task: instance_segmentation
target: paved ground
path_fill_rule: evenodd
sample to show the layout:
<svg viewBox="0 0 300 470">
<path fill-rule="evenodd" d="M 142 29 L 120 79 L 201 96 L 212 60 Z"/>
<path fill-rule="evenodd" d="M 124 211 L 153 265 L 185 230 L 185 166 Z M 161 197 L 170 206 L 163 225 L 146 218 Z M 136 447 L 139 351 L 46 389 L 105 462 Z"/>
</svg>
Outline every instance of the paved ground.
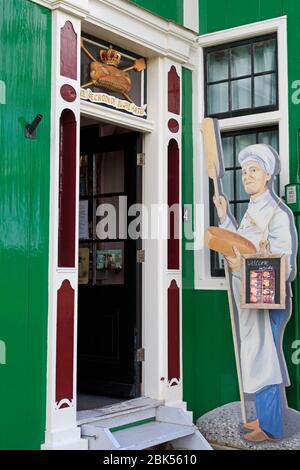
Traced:
<svg viewBox="0 0 300 470">
<path fill-rule="evenodd" d="M 287 411 L 285 419 L 285 438 L 279 441 L 273 442 L 268 441 L 263 443 L 249 443 L 242 438 L 245 433 L 242 428 L 242 422 L 239 402 L 227 404 L 204 415 L 197 420 L 197 425 L 200 431 L 207 440 L 213 445 L 237 449 L 260 450 L 300 450 L 300 413 L 290 409 Z M 249 420 L 254 420 L 256 417 L 253 403 L 249 402 L 247 406 L 247 415 Z"/>
</svg>

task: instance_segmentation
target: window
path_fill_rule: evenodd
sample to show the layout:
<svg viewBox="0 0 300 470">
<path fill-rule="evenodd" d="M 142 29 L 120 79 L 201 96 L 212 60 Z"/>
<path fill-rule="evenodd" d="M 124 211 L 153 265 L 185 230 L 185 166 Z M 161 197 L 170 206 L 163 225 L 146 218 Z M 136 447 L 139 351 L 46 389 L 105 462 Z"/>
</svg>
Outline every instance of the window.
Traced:
<svg viewBox="0 0 300 470">
<path fill-rule="evenodd" d="M 222 135 L 222 142 L 224 157 L 225 174 L 222 180 L 223 186 L 223 190 L 229 200 L 231 211 L 239 225 L 248 206 L 249 197 L 244 190 L 241 179 L 241 168 L 238 161 L 238 155 L 241 150 L 249 145 L 261 143 L 271 145 L 274 149 L 279 150 L 279 134 L 277 126 L 276 126 L 224 133 Z M 211 251 L 211 275 L 219 277 L 224 276 L 224 270 L 222 264 L 222 258 L 216 253 Z M 214 188 L 210 180 L 210 225 L 217 226 L 219 225 L 218 217 L 212 199 Z M 275 189 L 279 195 L 279 178 L 276 178 L 274 190 Z"/>
<path fill-rule="evenodd" d="M 205 66 L 206 112 L 206 116 L 224 118 L 269 111 L 278 109 L 278 75 L 277 52 L 277 39 L 276 34 L 206 49 L 204 54 Z"/>
<path fill-rule="evenodd" d="M 114 214 L 120 214 L 119 197 L 125 196 L 125 155 L 123 149 L 114 151 L 104 151 L 95 154 L 81 155 L 80 160 L 80 213 L 79 236 L 80 240 L 79 247 L 79 284 L 94 285 L 124 285 L 124 253 L 125 245 L 124 240 L 118 238 L 120 230 L 119 223 L 114 220 Z M 100 221 L 110 214 L 112 218 L 110 227 L 101 225 Z"/>
</svg>

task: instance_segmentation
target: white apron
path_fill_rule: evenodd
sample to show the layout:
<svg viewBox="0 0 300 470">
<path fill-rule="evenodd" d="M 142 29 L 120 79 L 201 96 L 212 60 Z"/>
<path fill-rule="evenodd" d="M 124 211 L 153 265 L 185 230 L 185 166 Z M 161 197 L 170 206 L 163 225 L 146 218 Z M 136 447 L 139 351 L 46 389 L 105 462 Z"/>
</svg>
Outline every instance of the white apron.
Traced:
<svg viewBox="0 0 300 470">
<path fill-rule="evenodd" d="M 276 384 L 282 383 L 282 376 L 277 352 L 273 338 L 269 314 L 269 310 L 239 309 L 240 301 L 240 292 L 241 282 L 239 277 L 233 275 L 232 282 L 235 302 L 237 306 L 240 338 L 240 354 L 243 388 L 245 393 L 254 393 L 266 386 Z"/>
<path fill-rule="evenodd" d="M 284 383 L 283 382 L 280 364 L 272 332 L 270 318 L 268 310 L 240 309 L 240 299 L 241 283 L 239 273 L 233 273 L 232 280 L 232 285 L 234 298 L 237 309 L 240 339 L 240 353 L 243 389 L 245 393 L 255 393 L 267 386 Z M 259 250 L 259 244 L 262 238 L 262 231 L 260 227 L 267 227 L 270 222 L 270 213 L 275 209 L 277 215 L 273 224 L 276 229 L 272 231 L 278 236 L 272 238 L 272 233 L 267 235 L 272 253 L 283 253 L 290 254 L 291 250 L 290 247 L 291 243 L 290 239 L 289 226 L 283 212 L 279 207 L 276 211 L 277 203 L 268 191 L 254 201 L 250 201 L 248 211 L 251 215 L 250 219 L 245 215 L 237 232 L 251 241 Z M 220 226 L 230 230 L 237 231 L 231 220 L 227 217 L 226 222 Z M 251 222 L 252 216 L 259 223 L 256 225 Z M 278 224 L 283 226 L 277 228 Z M 289 256 L 287 260 L 289 263 Z"/>
</svg>

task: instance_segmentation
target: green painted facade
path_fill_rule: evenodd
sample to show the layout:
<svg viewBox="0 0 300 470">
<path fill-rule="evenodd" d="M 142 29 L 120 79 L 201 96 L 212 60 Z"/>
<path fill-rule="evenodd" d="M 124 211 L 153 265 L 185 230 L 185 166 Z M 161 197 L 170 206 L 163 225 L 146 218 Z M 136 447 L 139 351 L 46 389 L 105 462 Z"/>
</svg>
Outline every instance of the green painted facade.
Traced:
<svg viewBox="0 0 300 470">
<path fill-rule="evenodd" d="M 194 252 L 186 249 L 186 240 L 183 232 L 182 248 L 183 274 L 182 280 L 183 284 L 183 370 L 184 374 L 183 381 L 184 399 L 188 404 L 188 408 L 194 412 L 196 418 L 207 411 L 221 405 L 238 399 L 238 389 L 233 347 L 229 312 L 226 291 L 206 291 L 194 290 Z M 183 68 L 183 110 L 182 145 L 183 149 L 182 158 L 182 189 L 183 205 L 193 205 L 193 148 L 192 125 L 192 72 Z"/>
<path fill-rule="evenodd" d="M 130 0 L 134 3 L 166 19 L 176 22 L 181 25 L 183 24 L 183 4 L 184 0 L 162 0 L 164 1 L 158 0 Z"/>
<path fill-rule="evenodd" d="M 47 320 L 48 300 L 49 184 L 51 85 L 51 11 L 27 0 L 0 0 L 0 186 L 0 301 L 0 449 L 39 449 L 44 440 L 46 392 Z M 183 235 L 182 247 L 183 293 L 183 362 L 184 398 L 195 418 L 216 407 L 239 399 L 227 295 L 225 291 L 203 291 L 194 289 L 194 252 L 186 250 L 186 241 Z M 242 5 L 238 0 L 199 0 L 200 18 L 200 35 L 278 16 L 288 15 L 288 32 L 290 161 L 291 175 L 296 175 L 297 161 L 297 135 L 300 128 L 300 107 L 292 103 L 293 82 L 300 79 L 300 10 L 296 0 L 254 0 Z M 192 71 L 184 68 L 182 84 L 183 108 L 182 151 L 182 203 L 192 205 L 194 201 L 193 184 L 193 129 L 192 114 L 193 104 Z M 292 382 L 288 395 L 290 405 L 300 410 L 300 367 L 291 364 L 293 340 L 300 339 L 300 286 L 299 275 L 294 285 L 294 312 L 285 334 L 284 345 Z M 130 0 L 134 3 L 164 18 L 183 24 L 183 0 Z M 39 113 L 45 116 L 37 132 L 37 140 L 30 141 L 24 138 L 24 124 Z M 300 231 L 300 218 L 295 221 Z"/>
<path fill-rule="evenodd" d="M 0 339 L 2 347 L 2 361 L 0 357 L 0 449 L 39 449 L 44 439 L 45 421 L 48 288 L 49 173 L 50 132 L 51 40 L 51 11 L 26 0 L 0 0 L 0 79 L 1 83 L 0 112 L 0 268 Z M 31 121 L 39 112 L 44 117 L 37 131 L 37 140 L 24 139 L 25 121 Z M 4 358 L 6 349 L 6 365 Z"/>
<path fill-rule="evenodd" d="M 184 398 L 188 404 L 188 408 L 194 411 L 195 418 L 208 411 L 223 404 L 237 400 L 239 396 L 237 382 L 231 330 L 226 292 L 218 291 L 194 291 L 193 253 L 186 251 L 183 244 L 183 349 L 184 371 Z M 300 11 L 298 3 L 294 0 L 253 0 L 242 5 L 239 0 L 199 0 L 200 20 L 200 33 L 204 34 L 280 16 L 287 15 L 288 27 L 288 54 L 289 100 L 290 164 L 291 183 L 295 181 L 297 165 L 297 135 L 300 128 L 300 107 L 292 103 L 292 95 L 295 91 L 292 87 L 293 82 L 300 78 Z M 193 175 L 191 123 L 192 96 L 191 73 L 185 69 L 183 79 L 183 204 L 193 203 Z M 300 288 L 299 275 L 294 285 L 294 296 L 293 315 L 286 329 L 284 341 L 284 347 L 292 385 L 287 391 L 289 405 L 300 410 L 300 366 L 292 364 L 291 358 L 294 351 L 291 344 L 300 337 L 300 319 L 299 302 Z M 298 216 L 296 220 L 299 234 L 300 223 Z M 298 260 L 298 273 L 300 268 Z"/>
</svg>

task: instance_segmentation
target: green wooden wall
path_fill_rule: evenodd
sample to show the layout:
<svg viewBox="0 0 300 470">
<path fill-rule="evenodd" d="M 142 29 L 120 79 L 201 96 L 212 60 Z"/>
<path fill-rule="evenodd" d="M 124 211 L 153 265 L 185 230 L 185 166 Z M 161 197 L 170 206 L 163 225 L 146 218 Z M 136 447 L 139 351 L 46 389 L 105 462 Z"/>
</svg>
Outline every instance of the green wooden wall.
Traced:
<svg viewBox="0 0 300 470">
<path fill-rule="evenodd" d="M 0 285 L 0 340 L 6 351 L 6 364 L 0 364 L 0 449 L 38 449 L 44 440 L 46 387 L 47 308 L 48 288 L 48 251 L 49 183 L 50 115 L 51 52 L 51 12 L 26 0 L 0 0 L 0 80 L 6 92 L 0 100 Z M 37 139 L 31 141 L 24 138 L 25 122 L 33 119 L 39 112 L 44 117 L 37 131 Z"/>
<path fill-rule="evenodd" d="M 161 16 L 166 19 L 175 21 L 179 24 L 183 24 L 183 0 L 130 0 L 134 3 L 156 14 Z"/>
<path fill-rule="evenodd" d="M 195 291 L 193 287 L 194 279 L 193 269 L 194 263 L 193 253 L 186 251 L 183 239 L 183 304 L 184 398 L 188 403 L 189 409 L 193 410 L 196 418 L 202 414 L 218 406 L 238 399 L 238 391 L 227 298 L 226 293 L 221 291 Z M 300 128 L 300 105 L 292 103 L 292 94 L 296 91 L 292 87 L 293 82 L 300 79 L 300 12 L 299 3 L 295 0 L 252 0 L 243 4 L 238 0 L 199 0 L 200 18 L 200 33 L 203 34 L 284 15 L 288 17 L 289 119 L 290 145 L 290 166 L 291 182 L 295 179 L 297 164 L 297 133 Z M 183 79 L 183 203 L 193 203 L 193 186 L 192 137 L 190 132 L 192 101 L 191 71 L 184 70 Z M 293 340 L 300 339 L 299 278 L 294 286 L 294 311 L 285 333 L 284 347 L 292 384 L 287 393 L 290 406 L 300 410 L 300 367 L 292 364 L 291 358 L 294 351 L 292 347 Z M 297 269 L 300 273 L 299 261 Z"/>
<path fill-rule="evenodd" d="M 237 375 L 236 374 L 229 312 L 226 292 L 219 291 L 204 291 L 194 290 L 194 252 L 186 249 L 186 240 L 183 232 L 182 246 L 183 260 L 183 347 L 184 399 L 188 404 L 188 409 L 193 411 L 196 418 L 208 411 L 221 405 L 238 399 Z M 183 115 L 182 144 L 183 148 L 182 161 L 183 185 L 182 189 L 183 205 L 193 205 L 193 164 L 192 111 L 193 107 L 192 96 L 192 71 L 183 68 Z"/>
</svg>

